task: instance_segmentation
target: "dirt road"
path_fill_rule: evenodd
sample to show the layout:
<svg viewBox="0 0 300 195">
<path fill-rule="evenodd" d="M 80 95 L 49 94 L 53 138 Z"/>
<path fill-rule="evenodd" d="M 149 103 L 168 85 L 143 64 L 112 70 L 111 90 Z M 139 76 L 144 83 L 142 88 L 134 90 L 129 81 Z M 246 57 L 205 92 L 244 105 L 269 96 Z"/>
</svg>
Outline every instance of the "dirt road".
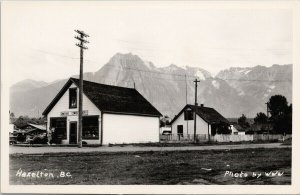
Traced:
<svg viewBox="0 0 300 195">
<path fill-rule="evenodd" d="M 198 146 L 194 146 L 172 147 L 164 147 L 134 146 L 129 145 L 127 146 L 115 146 L 111 147 L 107 146 L 95 147 L 85 147 L 81 148 L 73 147 L 26 147 L 14 146 L 10 146 L 9 151 L 10 154 L 33 154 L 56 153 L 60 153 L 79 152 L 77 153 L 86 152 L 123 152 L 146 151 L 182 151 L 205 150 L 226 150 L 237 149 L 260 148 L 289 148 L 292 146 L 281 145 L 281 143 L 270 143 L 266 144 L 249 144 L 227 145 L 220 145 Z"/>
</svg>

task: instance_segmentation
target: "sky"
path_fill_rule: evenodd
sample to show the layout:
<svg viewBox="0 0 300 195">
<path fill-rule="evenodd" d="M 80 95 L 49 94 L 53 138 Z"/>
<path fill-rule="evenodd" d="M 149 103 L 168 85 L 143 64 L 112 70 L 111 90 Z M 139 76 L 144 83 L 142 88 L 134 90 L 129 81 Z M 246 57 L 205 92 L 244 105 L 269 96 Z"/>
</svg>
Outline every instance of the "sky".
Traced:
<svg viewBox="0 0 300 195">
<path fill-rule="evenodd" d="M 41 2 L 18 2 L 7 3 L 2 6 L 1 22 L 2 28 L 2 64 L 10 68 L 10 84 L 26 79 L 40 80 L 50 82 L 68 77 L 79 73 L 79 48 L 75 46 L 76 42 L 74 29 L 78 29 L 90 34 L 88 48 L 84 54 L 84 72 L 94 72 L 100 69 L 115 53 L 132 53 L 138 55 L 144 60 L 153 62 L 155 66 L 161 67 L 173 64 L 180 66 L 190 66 L 201 67 L 215 75 L 221 70 L 231 67 L 250 67 L 258 65 L 270 66 L 274 64 L 292 64 L 293 31 L 292 14 L 291 9 L 249 8 L 216 8 L 201 6 L 195 6 L 191 3 L 182 5 L 170 2 L 162 4 L 159 2 L 143 3 L 97 2 Z"/>
</svg>

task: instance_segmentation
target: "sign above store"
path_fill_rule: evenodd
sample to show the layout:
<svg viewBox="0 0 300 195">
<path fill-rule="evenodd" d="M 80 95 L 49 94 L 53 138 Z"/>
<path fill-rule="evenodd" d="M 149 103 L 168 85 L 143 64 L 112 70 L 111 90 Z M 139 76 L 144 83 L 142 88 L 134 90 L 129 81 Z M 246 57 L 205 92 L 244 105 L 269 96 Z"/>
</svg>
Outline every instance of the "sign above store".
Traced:
<svg viewBox="0 0 300 195">
<path fill-rule="evenodd" d="M 78 111 L 62 111 L 60 114 L 60 116 L 77 116 L 78 115 Z M 88 115 L 88 110 L 83 110 L 82 114 L 84 115 Z"/>
</svg>

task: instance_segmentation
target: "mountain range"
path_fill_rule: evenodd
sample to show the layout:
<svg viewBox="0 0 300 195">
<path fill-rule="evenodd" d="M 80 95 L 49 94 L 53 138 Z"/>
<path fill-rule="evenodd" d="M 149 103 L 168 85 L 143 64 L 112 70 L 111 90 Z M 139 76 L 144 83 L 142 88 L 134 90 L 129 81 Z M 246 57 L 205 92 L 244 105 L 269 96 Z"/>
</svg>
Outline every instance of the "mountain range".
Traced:
<svg viewBox="0 0 300 195">
<path fill-rule="evenodd" d="M 210 107 L 214 108 L 226 117 L 238 117 L 244 114 L 249 117 L 254 117 L 257 112 L 265 112 L 266 108 L 265 104 L 272 95 L 279 94 L 284 95 L 290 104 L 292 99 L 292 65 L 274 65 L 270 67 L 261 66 L 261 65 L 243 68 L 239 67 L 234 67 L 220 71 L 214 78 L 211 73 L 201 68 L 188 66 L 182 67 L 172 64 L 165 67 L 156 67 L 152 62 L 144 61 L 138 55 L 117 53 L 103 66 L 97 72 L 92 72 L 84 73 L 84 79 L 87 80 L 112 85 L 135 88 L 157 108 L 163 115 L 167 115 L 172 118 L 181 110 L 186 103 L 194 104 L 194 84 L 193 80 L 196 78 L 200 79 L 198 86 L 198 103 Z M 49 83 L 41 81 L 25 80 L 17 83 L 10 88 L 10 109 L 16 116 L 25 115 L 39 117 L 43 111 L 56 95 L 69 78 Z"/>
</svg>

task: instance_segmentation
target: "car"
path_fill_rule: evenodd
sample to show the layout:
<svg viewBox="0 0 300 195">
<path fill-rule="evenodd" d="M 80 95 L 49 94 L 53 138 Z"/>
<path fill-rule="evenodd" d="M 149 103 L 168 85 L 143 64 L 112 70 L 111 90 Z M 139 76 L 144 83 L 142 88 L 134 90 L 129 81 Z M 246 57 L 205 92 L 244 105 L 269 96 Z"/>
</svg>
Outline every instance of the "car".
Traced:
<svg viewBox="0 0 300 195">
<path fill-rule="evenodd" d="M 170 130 L 164 130 L 162 133 L 162 135 L 171 135 L 172 133 L 172 131 Z"/>
</svg>

